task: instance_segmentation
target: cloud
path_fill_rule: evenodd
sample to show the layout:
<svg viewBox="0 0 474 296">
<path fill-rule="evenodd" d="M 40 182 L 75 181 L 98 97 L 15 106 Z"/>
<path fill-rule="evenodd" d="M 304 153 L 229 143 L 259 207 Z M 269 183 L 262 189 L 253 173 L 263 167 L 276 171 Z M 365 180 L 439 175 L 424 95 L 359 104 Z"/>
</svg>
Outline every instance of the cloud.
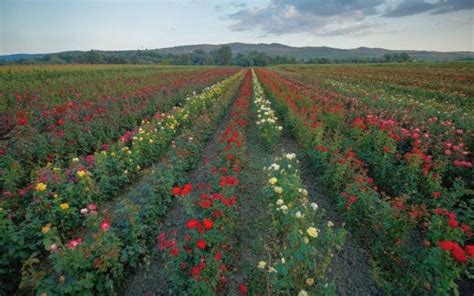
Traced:
<svg viewBox="0 0 474 296">
<path fill-rule="evenodd" d="M 440 14 L 462 10 L 470 9 L 474 8 L 474 0 L 441 0 L 437 2 L 426 2 L 423 0 L 405 0 L 395 8 L 391 8 L 387 10 L 384 16 L 391 17 L 402 17 L 416 14 L 426 12 L 430 12 L 430 14 Z"/>
<path fill-rule="evenodd" d="M 394 18 L 402 17 L 427 12 L 434 15 L 474 8 L 474 0 L 404 0 L 396 6 L 392 7 L 388 6 L 389 0 L 271 0 L 265 7 L 252 7 L 244 6 L 238 2 L 234 2 L 233 7 L 238 8 L 238 12 L 222 17 L 221 19 L 233 21 L 229 28 L 235 31 L 244 31 L 258 29 L 265 35 L 279 35 L 291 33 L 307 33 L 318 36 L 322 36 L 358 34 L 379 34 L 384 31 L 380 28 L 387 24 L 374 21 L 375 18 L 383 19 L 383 17 Z"/>
<path fill-rule="evenodd" d="M 334 28 L 329 28 L 319 33 L 320 36 L 330 36 L 343 35 L 354 34 L 359 36 L 363 35 L 372 34 L 379 34 L 386 33 L 386 31 L 381 30 L 387 23 L 368 23 L 364 22 L 360 23 L 353 24 L 346 26 Z"/>
<path fill-rule="evenodd" d="M 336 0 L 332 1 L 324 0 L 272 0 L 273 3 L 278 6 L 293 6 L 296 10 L 301 11 L 305 11 L 318 16 L 328 16 L 339 15 L 345 13 L 350 13 L 356 11 L 361 12 L 366 15 L 371 15 L 376 13 L 377 11 L 375 7 L 383 3 L 383 0 Z"/>
<path fill-rule="evenodd" d="M 227 8 L 239 8 L 243 9 L 243 8 L 247 7 L 247 4 L 243 2 L 236 1 L 232 1 L 226 5 L 219 5 L 219 4 L 214 7 L 217 11 L 222 11 Z"/>
<path fill-rule="evenodd" d="M 333 1 L 321 0 L 298 0 L 294 1 L 284 0 L 271 0 L 270 4 L 262 8 L 246 8 L 227 16 L 226 18 L 235 22 L 229 28 L 235 31 L 244 31 L 257 28 L 262 30 L 266 34 L 272 34 L 279 35 L 289 33 L 297 33 L 306 32 L 315 35 L 324 36 L 352 34 L 376 26 L 382 26 L 383 24 L 376 24 L 363 22 L 367 16 L 378 14 L 376 7 L 384 2 L 381 0 L 337 0 Z"/>
</svg>

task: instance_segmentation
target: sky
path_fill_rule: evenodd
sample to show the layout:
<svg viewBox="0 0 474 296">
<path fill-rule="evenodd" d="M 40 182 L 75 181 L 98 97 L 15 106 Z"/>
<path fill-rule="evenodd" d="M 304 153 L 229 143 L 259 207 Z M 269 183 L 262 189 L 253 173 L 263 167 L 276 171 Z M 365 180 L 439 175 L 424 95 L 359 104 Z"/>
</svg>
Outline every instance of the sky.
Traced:
<svg viewBox="0 0 474 296">
<path fill-rule="evenodd" d="M 25 0 L 0 0 L 0 55 L 19 53 L 45 53 L 72 50 L 91 50 L 151 49 L 192 44 L 220 44 L 232 42 L 259 43 L 280 43 L 292 46 L 326 46 L 340 48 L 375 47 L 406 50 L 474 51 L 474 0 L 257 0 L 249 1 L 227 0 Z"/>
</svg>

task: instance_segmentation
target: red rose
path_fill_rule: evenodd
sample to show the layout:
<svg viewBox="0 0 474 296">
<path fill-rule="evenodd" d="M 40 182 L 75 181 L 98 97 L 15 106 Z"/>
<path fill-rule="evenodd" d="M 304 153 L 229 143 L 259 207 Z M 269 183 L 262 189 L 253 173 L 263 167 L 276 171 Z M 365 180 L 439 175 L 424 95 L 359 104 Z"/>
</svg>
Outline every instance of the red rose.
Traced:
<svg viewBox="0 0 474 296">
<path fill-rule="evenodd" d="M 452 250 L 453 246 L 453 242 L 451 241 L 439 241 L 438 243 L 439 247 L 443 250 Z"/>
<path fill-rule="evenodd" d="M 216 261 L 220 261 L 222 258 L 222 253 L 221 252 L 217 252 L 214 257 Z"/>
<path fill-rule="evenodd" d="M 465 252 L 472 258 L 474 258 L 474 245 L 467 245 L 465 248 Z"/>
<path fill-rule="evenodd" d="M 200 202 L 200 206 L 203 208 L 207 208 L 211 207 L 212 203 L 211 201 L 206 199 L 207 200 L 203 200 Z"/>
<path fill-rule="evenodd" d="M 240 284 L 239 289 L 240 295 L 247 295 L 248 291 L 248 287 L 244 284 Z"/>
<path fill-rule="evenodd" d="M 208 228 L 208 230 L 213 228 L 213 221 L 207 218 L 204 218 L 202 223 L 207 230 Z"/>
<path fill-rule="evenodd" d="M 192 185 L 188 183 L 184 185 L 181 191 L 181 195 L 185 195 L 189 194 L 192 190 Z"/>
<path fill-rule="evenodd" d="M 468 232 L 470 231 L 470 227 L 466 224 L 463 224 L 460 226 L 462 231 L 464 232 Z"/>
<path fill-rule="evenodd" d="M 100 226 L 103 231 L 108 231 L 106 230 L 110 229 L 111 225 L 110 222 L 109 222 L 105 220 L 101 223 L 101 225 Z"/>
<path fill-rule="evenodd" d="M 348 198 L 348 200 L 345 206 L 347 209 L 354 203 L 356 202 L 358 198 L 356 197 L 358 196 L 352 195 Z"/>
<path fill-rule="evenodd" d="M 200 223 L 199 221 L 195 219 L 192 219 L 187 222 L 187 227 L 188 229 L 192 229 L 197 227 L 201 224 Z"/>
<path fill-rule="evenodd" d="M 73 250 L 77 246 L 81 244 L 82 243 L 82 239 L 81 238 L 77 238 L 77 239 L 69 241 L 68 243 L 68 247 Z"/>
<path fill-rule="evenodd" d="M 172 195 L 177 196 L 178 194 L 179 196 L 181 192 L 181 188 L 177 186 L 175 187 L 173 187 L 172 190 Z"/>
<path fill-rule="evenodd" d="M 191 272 L 192 276 L 195 276 L 193 277 L 198 278 L 200 275 L 201 271 L 199 267 L 200 266 L 195 266 L 191 268 Z"/>
<path fill-rule="evenodd" d="M 59 126 L 63 126 L 65 122 L 64 121 L 61 117 L 60 119 L 58 119 L 57 123 Z"/>
<path fill-rule="evenodd" d="M 467 259 L 466 255 L 463 249 L 457 244 L 455 244 L 452 251 L 452 255 L 456 261 L 461 262 L 459 263 L 464 263 Z"/>
<path fill-rule="evenodd" d="M 225 199 L 227 198 L 223 198 L 221 201 L 223 205 L 225 205 L 229 207 L 233 205 L 233 201 L 235 201 L 231 198 Z"/>
<path fill-rule="evenodd" d="M 458 223 L 459 225 L 458 221 L 457 221 L 454 219 L 450 219 L 448 223 L 450 227 L 454 228 L 458 227 Z"/>
<path fill-rule="evenodd" d="M 212 215 L 213 215 L 214 218 L 217 219 L 223 216 L 223 215 L 222 211 L 218 210 L 215 210 Z"/>
<path fill-rule="evenodd" d="M 172 248 L 170 251 L 170 255 L 173 256 L 178 256 L 179 254 L 179 249 L 177 248 Z"/>
<path fill-rule="evenodd" d="M 17 124 L 21 126 L 23 126 L 27 124 L 28 122 L 26 118 L 22 117 L 17 119 Z"/>
<path fill-rule="evenodd" d="M 197 248 L 202 249 L 200 250 L 204 250 L 207 246 L 207 244 L 205 240 L 201 239 L 199 239 L 196 243 Z"/>
</svg>

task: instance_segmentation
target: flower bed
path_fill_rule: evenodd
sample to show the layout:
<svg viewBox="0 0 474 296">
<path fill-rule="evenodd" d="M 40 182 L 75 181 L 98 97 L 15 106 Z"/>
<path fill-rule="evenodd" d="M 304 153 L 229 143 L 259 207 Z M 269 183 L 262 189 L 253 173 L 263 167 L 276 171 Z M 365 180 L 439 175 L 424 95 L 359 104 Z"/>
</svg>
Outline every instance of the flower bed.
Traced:
<svg viewBox="0 0 474 296">
<path fill-rule="evenodd" d="M 248 109 L 251 92 L 251 72 L 247 71 L 238 98 L 234 104 L 230 121 L 225 130 L 220 136 L 221 146 L 216 157 L 212 162 L 209 174 L 209 183 L 193 184 L 193 192 L 185 197 L 178 193 L 176 197 L 185 199 L 187 211 L 190 215 L 182 234 L 175 231 L 168 233 L 161 233 L 157 238 L 158 248 L 168 257 L 167 269 L 174 291 L 194 295 L 208 295 L 224 291 L 233 265 L 233 256 L 232 237 L 236 235 L 234 226 L 238 209 L 238 197 L 239 189 L 242 185 L 239 180 L 242 160 L 245 156 L 245 130 L 248 125 Z M 175 193 L 182 192 L 181 186 Z M 242 284 L 241 291 L 247 288 Z"/>
<path fill-rule="evenodd" d="M 317 204 L 309 201 L 308 192 L 301 183 L 298 161 L 294 153 L 286 153 L 281 157 L 275 158 L 273 163 L 265 170 L 268 176 L 268 182 L 265 188 L 267 198 L 270 202 L 269 209 L 271 213 L 272 220 L 267 223 L 273 227 L 266 240 L 265 248 L 267 255 L 258 264 L 260 283 L 254 278 L 255 294 L 286 294 L 301 295 L 329 293 L 334 288 L 325 275 L 335 253 L 342 246 L 346 231 L 335 228 L 332 221 L 323 222 L 322 213 Z"/>
<path fill-rule="evenodd" d="M 88 155 L 101 150 L 101 146 L 112 142 L 125 130 L 136 128 L 143 119 L 151 118 L 156 112 L 167 112 L 174 106 L 181 103 L 186 94 L 203 88 L 236 72 L 236 69 L 209 69 L 203 70 L 179 69 L 160 70 L 160 68 L 95 68 L 91 66 L 85 70 L 77 71 L 65 69 L 47 70 L 35 80 L 35 76 L 12 71 L 11 78 L 0 91 L 1 102 L 12 100 L 8 107 L 8 112 L 0 116 L 1 123 L 0 162 L 0 187 L 5 198 L 15 202 L 14 196 L 21 200 L 21 192 L 28 189 L 23 186 L 31 180 L 32 171 L 51 163 L 57 166 L 64 167 L 72 157 L 79 155 Z M 43 83 L 46 78 L 48 83 Z"/>
<path fill-rule="evenodd" d="M 467 269 L 466 265 L 473 260 L 468 254 L 470 249 L 469 240 L 472 235 L 469 224 L 460 222 L 472 216 L 472 209 L 465 198 L 469 191 L 463 183 L 469 174 L 469 168 L 444 160 L 444 154 L 429 155 L 428 151 L 435 153 L 436 149 L 426 150 L 428 146 L 437 147 L 439 142 L 427 145 L 422 130 L 405 128 L 395 120 L 384 119 L 380 116 L 357 116 L 362 110 L 355 98 L 347 98 L 335 93 L 326 93 L 300 83 L 286 80 L 274 72 L 259 69 L 258 74 L 281 117 L 292 130 L 301 146 L 305 149 L 318 174 L 318 179 L 336 199 L 348 223 L 349 228 L 370 251 L 375 261 L 379 284 L 391 293 L 403 291 L 407 293 L 445 293 L 455 287 L 454 281 Z M 459 260 L 453 255 L 456 246 L 443 253 L 438 244 L 447 239 L 457 243 L 466 258 Z M 456 135 L 455 131 L 444 134 L 462 141 L 462 133 Z M 438 216 L 440 211 L 451 213 L 452 220 L 447 216 Z M 461 153 L 455 157 L 466 158 Z"/>
<path fill-rule="evenodd" d="M 73 239 L 72 245 L 76 245 L 74 238 L 86 229 L 93 227 L 91 220 L 96 223 L 94 215 L 85 215 L 90 210 L 87 206 L 98 202 L 111 199 L 121 189 L 133 180 L 142 167 L 148 166 L 159 158 L 166 150 L 170 142 L 181 130 L 194 122 L 201 114 L 220 99 L 228 87 L 235 83 L 240 78 L 238 73 L 227 80 L 223 81 L 188 99 L 187 103 L 181 108 L 176 108 L 169 114 L 157 114 L 153 120 L 144 122 L 142 126 L 136 130 L 126 133 L 116 144 L 110 145 L 100 152 L 96 152 L 94 156 L 83 159 L 73 159 L 70 167 L 66 169 L 50 167 L 44 169 L 38 182 L 34 184 L 34 192 L 25 214 L 25 219 L 17 228 L 21 232 L 10 231 L 16 227 L 4 216 L 7 234 L 12 237 L 2 237 L 2 241 L 18 241 L 27 240 L 29 244 L 4 244 L 5 254 L 10 254 L 16 250 L 31 254 L 37 251 L 42 239 L 38 230 L 54 227 L 56 240 L 65 241 Z M 13 259 L 5 257 L 1 262 L 6 265 L 14 263 Z M 21 260 L 27 259 L 23 253 L 17 253 Z M 110 244 L 118 249 L 120 244 Z M 45 245 L 52 246 L 49 240 Z M 95 250 L 99 247 L 91 247 Z"/>
<path fill-rule="evenodd" d="M 268 148 L 273 147 L 277 142 L 283 128 L 276 123 L 278 119 L 275 114 L 271 106 L 271 102 L 265 98 L 263 89 L 253 69 L 252 70 L 252 86 L 254 98 L 253 102 L 256 109 L 257 115 L 257 119 L 256 123 L 261 139 Z"/>
</svg>

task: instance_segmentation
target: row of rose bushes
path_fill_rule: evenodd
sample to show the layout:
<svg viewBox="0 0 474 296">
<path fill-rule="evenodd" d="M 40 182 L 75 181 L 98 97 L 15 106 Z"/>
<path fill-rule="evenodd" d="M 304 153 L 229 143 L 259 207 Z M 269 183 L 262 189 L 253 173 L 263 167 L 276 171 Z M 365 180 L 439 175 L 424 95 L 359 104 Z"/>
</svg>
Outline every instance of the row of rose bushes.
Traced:
<svg viewBox="0 0 474 296">
<path fill-rule="evenodd" d="M 381 190 L 392 196 L 410 195 L 410 204 L 425 204 L 433 209 L 437 207 L 452 207 L 461 200 L 456 197 L 465 194 L 463 201 L 469 192 L 472 164 L 469 140 L 472 131 L 458 129 L 454 122 L 439 120 L 435 118 L 415 118 L 410 115 L 409 108 L 402 110 L 398 108 L 394 110 L 381 99 L 370 102 L 364 98 L 346 97 L 338 93 L 330 92 L 315 85 L 308 85 L 286 79 L 273 72 L 267 72 L 286 85 L 293 95 L 291 108 L 298 110 L 306 119 L 305 123 L 310 125 L 325 137 L 339 138 L 340 146 L 351 150 L 367 164 L 367 169 Z M 448 194 L 451 188 L 459 189 L 455 196 Z M 440 194 L 444 198 L 436 198 Z"/>
<path fill-rule="evenodd" d="M 229 78 L 205 89 L 202 93 L 189 97 L 183 107 L 174 107 L 170 113 L 157 113 L 151 120 L 147 120 L 138 128 L 123 135 L 116 143 L 104 146 L 102 151 L 97 152 L 84 158 L 73 158 L 67 168 L 61 168 L 50 165 L 41 170 L 37 180 L 31 186 L 31 190 L 24 194 L 19 208 L 2 208 L 2 232 L 1 243 L 2 251 L 1 270 L 2 276 L 11 277 L 12 270 L 18 270 L 21 265 L 31 254 L 35 255 L 41 247 L 42 234 L 38 230 L 49 225 L 54 225 L 57 235 L 64 241 L 68 240 L 78 233 L 87 222 L 81 212 L 89 204 L 110 200 L 118 194 L 122 189 L 133 181 L 142 168 L 146 167 L 157 161 L 168 148 L 171 141 L 182 129 L 193 124 L 195 119 L 199 117 L 202 111 L 210 107 L 226 93 L 227 88 L 235 83 L 241 75 L 235 74 Z M 23 219 L 17 222 L 12 218 L 13 214 Z"/>
<path fill-rule="evenodd" d="M 35 262 L 27 267 L 20 286 L 25 290 L 35 290 L 37 294 L 48 295 L 78 295 L 109 295 L 120 290 L 122 280 L 131 270 L 140 266 L 142 261 L 150 256 L 150 246 L 155 244 L 155 238 L 161 227 L 161 221 L 175 201 L 177 195 L 186 195 L 191 191 L 191 187 L 187 185 L 185 176 L 196 164 L 199 156 L 208 140 L 213 134 L 218 124 L 225 114 L 234 98 L 242 76 L 230 84 L 223 95 L 205 108 L 192 121 L 200 123 L 191 125 L 183 129 L 180 135 L 174 138 L 172 147 L 153 168 L 153 172 L 141 183 L 145 184 L 130 193 L 118 202 L 114 208 L 107 210 L 92 203 L 80 210 L 85 219 L 85 226 L 80 234 L 66 243 L 58 233 L 58 228 L 50 224 L 43 227 L 43 246 L 49 251 L 47 268 Z"/>
<path fill-rule="evenodd" d="M 271 106 L 271 102 L 265 98 L 264 91 L 253 69 L 252 70 L 253 79 L 252 77 L 253 103 L 257 113 L 257 120 L 255 123 L 257 127 L 259 132 L 260 138 L 267 147 L 270 148 L 274 147 L 277 142 L 283 128 L 276 123 L 278 119 L 275 114 Z"/>
<path fill-rule="evenodd" d="M 474 110 L 469 107 L 460 105 L 457 101 L 469 101 L 469 99 L 456 97 L 458 100 L 451 101 L 447 100 L 448 95 L 443 93 L 437 96 L 420 88 L 408 89 L 397 89 L 388 82 L 379 84 L 367 82 L 362 79 L 355 81 L 345 79 L 341 77 L 324 75 L 324 71 L 320 72 L 315 69 L 310 68 L 300 71 L 290 71 L 290 69 L 281 73 L 288 77 L 320 89 L 318 91 L 322 93 L 337 94 L 347 97 L 356 97 L 359 105 L 365 106 L 368 114 L 373 113 L 377 114 L 388 109 L 391 115 L 399 121 L 410 126 L 417 126 L 420 130 L 427 129 L 435 138 L 439 138 L 440 134 L 447 133 L 442 136 L 444 141 L 455 141 L 461 137 L 464 144 L 472 150 L 474 142 L 467 132 L 474 130 L 474 123 L 471 119 L 474 114 Z M 463 133 L 459 134 L 460 129 Z"/>
<path fill-rule="evenodd" d="M 174 80 L 179 76 L 191 72 L 197 72 L 203 70 L 196 67 L 169 66 L 153 65 L 30 65 L 15 66 L 12 65 L 0 68 L 0 95 L 2 99 L 0 105 L 0 112 L 14 111 L 7 115 L 11 120 L 15 121 L 15 115 L 20 109 L 25 111 L 58 107 L 60 111 L 69 102 L 80 103 L 84 101 L 94 102 L 109 96 L 117 97 L 128 96 L 154 86 L 158 86 L 164 82 Z M 39 119 L 29 118 L 34 122 Z"/>
<path fill-rule="evenodd" d="M 171 290 L 176 293 L 190 295 L 211 295 L 224 292 L 234 265 L 235 251 L 233 241 L 236 234 L 236 223 L 238 216 L 239 193 L 244 185 L 240 181 L 242 162 L 246 156 L 246 132 L 249 122 L 249 107 L 251 92 L 251 73 L 248 69 L 237 98 L 231 111 L 231 117 L 225 129 L 219 136 L 219 148 L 214 159 L 210 160 L 207 181 L 195 184 L 192 194 L 185 196 L 190 191 L 185 188 L 176 188 L 175 194 L 183 198 L 187 213 L 191 216 L 186 222 L 185 229 L 168 233 L 161 233 L 157 238 L 158 247 L 165 255 L 167 259 L 166 269 L 172 285 Z M 247 286 L 242 283 L 239 288 L 241 294 L 246 294 L 248 290 Z"/>
<path fill-rule="evenodd" d="M 327 294 L 333 289 L 325 275 L 333 257 L 343 244 L 345 231 L 334 229 L 334 223 L 328 220 L 324 225 L 321 210 L 318 211 L 318 203 L 309 202 L 308 192 L 302 183 L 300 175 L 299 163 L 294 153 L 285 153 L 280 157 L 276 157 L 271 165 L 263 169 L 268 181 L 263 188 L 265 205 L 269 204 L 270 219 L 267 223 L 271 229 L 266 235 L 265 242 L 266 257 L 258 263 L 257 267 L 261 272 L 248 277 L 252 279 L 252 294 L 297 294 L 301 296 L 312 294 Z M 267 151 L 277 143 L 282 129 L 269 100 L 264 99 L 264 91 L 254 71 L 253 72 L 254 103 L 256 106 L 257 120 L 256 124 L 264 118 L 273 119 L 264 121 L 265 129 L 258 128 L 258 139 L 267 143 L 273 143 L 267 146 Z M 275 131 L 270 134 L 268 130 Z"/>
<path fill-rule="evenodd" d="M 356 98 L 348 98 L 349 103 L 343 104 L 345 98 L 337 94 L 324 96 L 303 84 L 286 79 L 271 71 L 259 69 L 258 74 L 276 109 L 293 133 L 313 164 L 318 179 L 337 200 L 350 229 L 370 251 L 376 265 L 377 281 L 390 293 L 444 294 L 456 288 L 455 282 L 467 269 L 467 264 L 472 264 L 473 248 L 468 242 L 472 235 L 468 222 L 472 212 L 465 200 L 469 190 L 462 186 L 462 181 L 446 186 L 439 174 L 446 172 L 433 165 L 433 157 L 424 154 L 421 140 L 423 131 L 401 127 L 395 120 L 376 116 L 360 116 Z M 469 167 L 452 168 L 460 175 L 469 176 Z M 385 187 L 390 182 L 399 187 L 394 195 Z M 396 158 L 404 152 L 406 158 Z M 396 173 L 403 170 L 403 174 Z"/>
<path fill-rule="evenodd" d="M 265 188 L 265 199 L 269 200 L 269 210 L 271 214 L 272 231 L 268 235 L 265 248 L 269 255 L 259 262 L 257 268 L 263 271 L 260 275 L 262 279 L 260 285 L 255 284 L 260 293 L 281 294 L 305 295 L 334 293 L 334 287 L 326 277 L 326 273 L 336 252 L 340 249 L 344 241 L 345 230 L 335 228 L 332 221 L 323 222 L 322 213 L 316 202 L 309 202 L 308 192 L 301 181 L 299 163 L 294 153 L 285 153 L 280 157 L 276 157 L 271 165 L 265 169 L 268 176 L 268 182 Z"/>
<path fill-rule="evenodd" d="M 159 110 L 166 112 L 173 106 L 182 102 L 185 95 L 203 88 L 236 72 L 235 69 L 226 68 L 222 69 L 208 69 L 200 71 L 176 70 L 154 75 L 149 85 L 136 89 L 132 85 L 119 95 L 113 96 L 109 93 L 102 92 L 96 95 L 101 99 L 67 100 L 60 105 L 51 108 L 41 107 L 17 111 L 15 122 L 10 123 L 3 118 L 2 128 L 11 127 L 10 131 L 2 131 L 3 139 L 0 144 L 0 184 L 4 198 L 18 196 L 24 185 L 35 173 L 36 168 L 50 162 L 59 165 L 64 165 L 71 158 L 78 155 L 86 155 L 98 150 L 105 144 L 113 141 L 125 130 L 133 129 L 144 119 L 149 118 Z M 89 87 L 93 89 L 94 83 L 90 83 Z"/>
<path fill-rule="evenodd" d="M 357 83 L 366 86 L 374 85 L 380 88 L 390 89 L 393 91 L 408 94 L 419 94 L 417 99 L 426 100 L 433 99 L 440 102 L 447 102 L 467 107 L 472 106 L 472 102 L 468 99 L 474 95 L 474 88 L 472 85 L 474 78 L 470 63 L 452 63 L 450 64 L 433 64 L 429 65 L 411 64 L 403 64 L 395 65 L 391 64 L 383 65 L 330 65 L 321 67 L 307 66 L 297 66 L 299 70 L 309 76 L 318 76 L 323 80 L 328 78 L 353 83 Z M 294 70 L 297 67 L 287 67 Z"/>
</svg>

